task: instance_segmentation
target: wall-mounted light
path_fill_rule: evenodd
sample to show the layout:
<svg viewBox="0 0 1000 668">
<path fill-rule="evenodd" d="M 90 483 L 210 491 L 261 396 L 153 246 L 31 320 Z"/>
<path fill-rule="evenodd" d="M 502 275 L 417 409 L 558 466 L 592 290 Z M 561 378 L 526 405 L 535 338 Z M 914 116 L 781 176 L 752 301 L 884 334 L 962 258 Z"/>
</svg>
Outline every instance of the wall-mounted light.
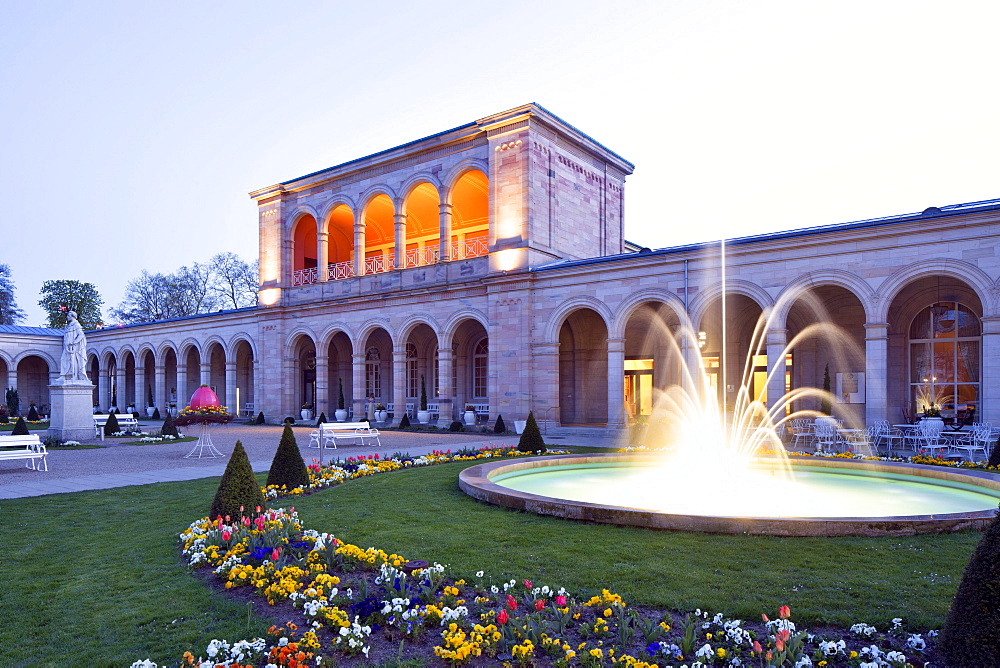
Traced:
<svg viewBox="0 0 1000 668">
<path fill-rule="evenodd" d="M 259 297 L 260 303 L 266 306 L 271 306 L 275 304 L 279 301 L 281 292 L 280 288 L 266 288 L 259 291 Z"/>
<path fill-rule="evenodd" d="M 698 331 L 698 346 L 700 350 L 705 348 L 707 344 L 707 333 L 704 331 Z"/>
</svg>

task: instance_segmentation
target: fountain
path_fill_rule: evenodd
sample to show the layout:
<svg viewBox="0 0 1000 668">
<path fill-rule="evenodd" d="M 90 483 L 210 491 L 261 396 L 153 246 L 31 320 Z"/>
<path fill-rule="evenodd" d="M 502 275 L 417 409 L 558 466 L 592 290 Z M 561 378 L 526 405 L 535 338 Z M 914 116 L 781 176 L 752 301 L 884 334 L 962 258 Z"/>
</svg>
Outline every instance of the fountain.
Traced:
<svg viewBox="0 0 1000 668">
<path fill-rule="evenodd" d="M 698 348 L 698 333 L 686 322 L 673 333 L 665 328 L 657 334 L 670 343 L 674 357 L 682 362 L 680 380 L 657 395 L 651 423 L 660 426 L 655 450 L 612 455 L 562 456 L 481 464 L 464 470 L 458 479 L 461 489 L 475 498 L 507 507 L 570 519 L 677 530 L 798 536 L 823 535 L 900 535 L 954 531 L 985 526 L 995 515 L 1000 497 L 1000 480 L 994 474 L 888 461 L 788 456 L 779 434 L 793 419 L 830 420 L 817 410 L 791 409 L 809 399 L 832 399 L 828 393 L 816 388 L 793 388 L 769 407 L 750 395 L 751 358 L 762 350 L 768 313 L 758 320 L 736 399 L 730 408 L 709 385 Z M 851 341 L 842 330 L 823 319 L 804 329 L 786 345 L 781 358 L 806 338 L 821 337 L 831 348 L 851 355 Z"/>
</svg>

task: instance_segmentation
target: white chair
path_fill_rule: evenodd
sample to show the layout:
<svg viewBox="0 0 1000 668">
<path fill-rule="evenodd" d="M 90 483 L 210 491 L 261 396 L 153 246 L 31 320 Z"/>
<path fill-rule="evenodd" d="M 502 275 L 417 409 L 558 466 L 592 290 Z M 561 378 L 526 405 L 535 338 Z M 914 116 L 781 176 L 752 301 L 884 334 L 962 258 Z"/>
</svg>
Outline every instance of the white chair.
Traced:
<svg viewBox="0 0 1000 668">
<path fill-rule="evenodd" d="M 805 419 L 793 419 L 791 424 L 794 436 L 792 445 L 792 449 L 799 450 L 803 445 L 807 446 L 812 444 L 815 436 L 814 428 L 814 424 L 811 420 Z"/>
<path fill-rule="evenodd" d="M 939 421 L 925 421 L 920 423 L 914 431 L 912 436 L 906 438 L 913 438 L 912 442 L 916 451 L 929 456 L 933 456 L 941 454 L 951 448 L 951 444 L 941 437 L 942 426 Z"/>
<path fill-rule="evenodd" d="M 815 428 L 815 438 L 816 452 L 833 453 L 837 453 L 841 451 L 842 442 L 834 423 L 825 421 L 821 422 L 817 421 Z"/>
<path fill-rule="evenodd" d="M 988 426 L 984 427 L 981 426 L 974 429 L 969 433 L 960 437 L 952 442 L 951 447 L 957 451 L 964 452 L 966 457 L 970 461 L 974 461 L 973 456 L 974 452 L 982 452 L 983 460 L 988 459 L 992 445 L 991 434 L 991 430 Z"/>
<path fill-rule="evenodd" d="M 884 446 L 885 456 L 891 456 L 894 447 L 902 448 L 904 444 L 903 432 L 889 424 L 887 420 L 879 420 L 875 424 L 877 432 L 872 443 L 875 447 L 877 451 L 881 452 Z"/>
</svg>

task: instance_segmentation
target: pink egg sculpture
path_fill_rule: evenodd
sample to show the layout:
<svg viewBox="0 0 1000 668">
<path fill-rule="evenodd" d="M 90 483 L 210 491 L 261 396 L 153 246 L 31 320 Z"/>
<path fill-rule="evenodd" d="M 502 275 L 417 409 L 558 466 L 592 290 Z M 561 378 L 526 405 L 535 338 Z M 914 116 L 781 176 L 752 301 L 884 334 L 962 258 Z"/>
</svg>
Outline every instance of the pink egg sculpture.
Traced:
<svg viewBox="0 0 1000 668">
<path fill-rule="evenodd" d="M 220 407 L 220 401 L 215 392 L 209 386 L 199 386 L 192 395 L 189 404 L 190 408 L 195 409 L 209 407 Z"/>
</svg>

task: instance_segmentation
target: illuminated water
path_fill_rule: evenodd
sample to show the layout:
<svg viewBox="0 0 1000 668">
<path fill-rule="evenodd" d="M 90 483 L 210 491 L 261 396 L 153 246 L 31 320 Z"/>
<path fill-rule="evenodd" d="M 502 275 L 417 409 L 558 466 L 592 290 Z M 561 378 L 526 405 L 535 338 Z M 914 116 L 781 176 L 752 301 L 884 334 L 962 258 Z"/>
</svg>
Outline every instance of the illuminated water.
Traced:
<svg viewBox="0 0 1000 668">
<path fill-rule="evenodd" d="M 669 467 L 647 467 L 623 465 L 579 464 L 505 473 L 491 478 L 491 482 L 517 491 L 561 499 L 695 516 L 838 518 L 933 515 L 991 510 L 997 507 L 1000 496 L 978 487 L 912 476 L 803 466 L 794 466 L 794 476 L 785 476 L 777 469 L 757 465 L 732 476 L 710 471 L 673 470 Z"/>
</svg>

